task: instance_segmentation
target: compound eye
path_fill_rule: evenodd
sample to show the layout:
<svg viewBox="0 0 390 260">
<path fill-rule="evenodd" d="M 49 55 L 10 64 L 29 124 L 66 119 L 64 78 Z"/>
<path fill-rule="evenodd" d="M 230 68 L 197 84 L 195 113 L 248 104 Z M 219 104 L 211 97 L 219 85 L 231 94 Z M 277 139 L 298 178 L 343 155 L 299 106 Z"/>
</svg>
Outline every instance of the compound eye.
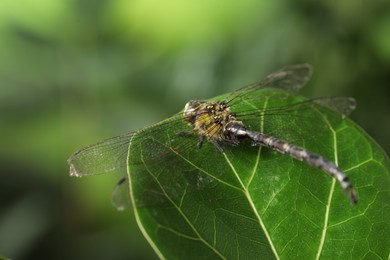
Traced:
<svg viewBox="0 0 390 260">
<path fill-rule="evenodd" d="M 190 123 L 191 124 L 193 124 L 196 119 L 196 110 L 199 106 L 199 101 L 196 101 L 192 100 L 186 103 L 183 113 L 184 120 Z"/>
</svg>

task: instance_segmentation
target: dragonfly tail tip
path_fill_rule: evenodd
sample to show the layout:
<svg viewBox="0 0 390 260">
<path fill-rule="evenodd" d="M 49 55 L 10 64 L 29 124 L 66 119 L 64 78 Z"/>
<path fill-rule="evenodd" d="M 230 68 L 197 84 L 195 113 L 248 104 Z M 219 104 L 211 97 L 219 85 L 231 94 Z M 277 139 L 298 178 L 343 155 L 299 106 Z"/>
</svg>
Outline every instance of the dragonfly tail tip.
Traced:
<svg viewBox="0 0 390 260">
<path fill-rule="evenodd" d="M 350 197 L 349 195 L 351 203 L 355 205 L 358 203 L 358 198 L 356 190 L 352 187 L 351 186 L 350 193 Z"/>
</svg>

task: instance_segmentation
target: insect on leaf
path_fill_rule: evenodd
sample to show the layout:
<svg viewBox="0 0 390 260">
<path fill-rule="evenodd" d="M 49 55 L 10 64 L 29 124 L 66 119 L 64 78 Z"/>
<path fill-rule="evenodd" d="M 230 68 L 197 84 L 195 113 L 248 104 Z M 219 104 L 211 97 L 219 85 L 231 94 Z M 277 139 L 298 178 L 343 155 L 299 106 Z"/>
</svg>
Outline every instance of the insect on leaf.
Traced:
<svg viewBox="0 0 390 260">
<path fill-rule="evenodd" d="M 132 205 L 140 228 L 155 251 L 160 258 L 223 259 L 292 259 L 350 259 L 371 258 L 388 259 L 390 254 L 390 171 L 390 160 L 380 147 L 358 126 L 346 117 L 356 106 L 354 99 L 341 97 L 306 99 L 295 94 L 310 80 L 311 65 L 303 64 L 284 68 L 268 76 L 263 80 L 228 94 L 214 98 L 209 101 L 189 101 L 183 111 L 168 119 L 141 130 L 105 140 L 77 151 L 68 159 L 72 176 L 85 176 L 114 171 L 127 164 L 128 175 L 113 191 L 113 204 L 120 210 Z"/>
<path fill-rule="evenodd" d="M 176 124 L 176 128 L 163 128 L 159 132 L 151 128 L 133 136 L 129 151 L 128 171 L 132 199 L 139 226 L 160 258 L 192 258 L 251 259 L 255 258 L 270 259 L 312 259 L 317 258 L 336 259 L 352 259 L 374 256 L 387 259 L 390 251 L 390 241 L 384 237 L 390 237 L 390 192 L 389 159 L 377 144 L 352 121 L 316 102 L 312 102 L 280 89 L 265 88 L 253 92 L 248 99 L 242 99 L 234 105 L 237 111 L 255 111 L 243 115 L 243 122 L 248 128 L 277 136 L 325 157 L 336 163 L 351 179 L 359 194 L 359 201 L 357 205 L 350 204 L 337 182 L 322 171 L 297 160 L 264 147 L 252 146 L 250 141 L 243 140 L 239 147 L 225 146 L 222 154 L 211 143 L 205 142 L 202 148 L 198 150 L 196 137 L 178 137 L 177 133 L 189 128 L 184 121 Z M 164 155 L 164 159 L 156 163 L 149 159 L 156 153 Z M 225 95 L 212 100 L 226 100 Z M 311 105 L 291 105 L 306 103 Z"/>
</svg>

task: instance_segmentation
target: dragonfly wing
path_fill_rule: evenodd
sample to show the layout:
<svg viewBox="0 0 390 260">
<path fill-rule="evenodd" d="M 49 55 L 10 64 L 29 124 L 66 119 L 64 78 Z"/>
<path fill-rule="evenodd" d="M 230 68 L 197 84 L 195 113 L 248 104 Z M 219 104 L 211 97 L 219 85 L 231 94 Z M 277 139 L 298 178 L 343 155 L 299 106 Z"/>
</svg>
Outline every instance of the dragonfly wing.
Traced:
<svg viewBox="0 0 390 260">
<path fill-rule="evenodd" d="M 286 90 L 293 92 L 298 91 L 307 84 L 311 77 L 312 71 L 312 66 L 309 64 L 299 64 L 285 67 L 267 76 L 264 80 L 257 83 L 252 84 L 251 88 L 258 88 L 271 87 L 278 88 Z"/>
<path fill-rule="evenodd" d="M 180 112 L 171 118 L 134 132 L 132 132 L 107 139 L 100 142 L 81 149 L 76 152 L 67 160 L 70 167 L 70 175 L 79 177 L 107 173 L 126 166 L 127 162 L 127 158 L 130 142 L 131 142 L 132 147 L 139 145 L 139 141 L 131 141 L 136 134 L 145 137 L 145 132 L 152 134 L 159 134 L 166 128 L 175 128 L 177 125 L 182 124 L 186 125 L 183 120 Z M 157 153 L 153 157 L 158 157 L 161 155 Z M 138 138 L 138 140 L 142 140 L 144 138 Z"/>
<path fill-rule="evenodd" d="M 289 91 L 290 92 L 298 92 L 301 88 L 307 84 L 311 77 L 312 71 L 312 66 L 309 64 L 298 64 L 296 65 L 288 66 L 281 69 L 269 75 L 264 79 L 244 87 L 232 93 L 227 99 L 226 103 L 231 104 L 233 100 L 241 100 L 241 99 L 249 96 L 254 91 L 265 88 L 277 88 Z"/>
<path fill-rule="evenodd" d="M 326 97 L 322 98 L 312 99 L 318 104 L 324 106 L 337 113 L 343 116 L 344 117 L 350 115 L 356 108 L 357 104 L 355 99 L 351 97 Z"/>
<path fill-rule="evenodd" d="M 271 105 L 263 109 L 263 104 L 258 104 L 258 109 L 255 102 L 253 105 L 254 109 L 246 110 L 243 111 L 235 110 L 238 115 L 242 117 L 253 117 L 257 115 L 268 114 L 277 116 L 279 115 L 290 116 L 294 112 L 299 112 L 300 115 L 304 115 L 311 111 L 317 106 L 325 107 L 340 115 L 344 117 L 349 115 L 355 110 L 357 105 L 355 99 L 351 97 L 319 97 L 305 100 L 284 105 Z M 278 100 L 278 97 L 272 97 L 273 101 L 289 102 L 285 95 L 281 95 Z M 252 98 L 245 99 L 241 100 L 249 103 L 254 101 Z"/>
<path fill-rule="evenodd" d="M 79 150 L 69 157 L 68 162 L 70 169 L 70 175 L 78 177 L 100 174 L 111 172 L 125 166 L 127 161 L 127 157 L 129 144 L 134 132 L 110 138 L 98 143 L 86 147 Z"/>
<path fill-rule="evenodd" d="M 118 183 L 115 187 L 112 193 L 112 203 L 113 205 L 116 209 L 121 211 L 131 207 L 130 190 L 129 185 L 129 181 L 127 177 L 123 177 Z"/>
<path fill-rule="evenodd" d="M 286 102 L 289 100 L 282 97 L 280 100 L 274 99 L 268 101 L 268 107 L 263 109 L 264 104 L 259 104 L 253 103 L 253 108 L 257 105 L 259 109 L 255 108 L 250 110 L 245 110 L 237 111 L 237 117 L 252 129 L 292 141 L 296 140 L 313 138 L 313 132 L 318 135 L 328 128 L 328 124 L 326 120 L 322 120 L 323 117 L 326 117 L 336 124 L 346 116 L 351 113 L 356 106 L 356 102 L 353 98 L 345 97 L 333 97 L 317 98 L 294 102 L 281 105 L 281 102 Z"/>
</svg>

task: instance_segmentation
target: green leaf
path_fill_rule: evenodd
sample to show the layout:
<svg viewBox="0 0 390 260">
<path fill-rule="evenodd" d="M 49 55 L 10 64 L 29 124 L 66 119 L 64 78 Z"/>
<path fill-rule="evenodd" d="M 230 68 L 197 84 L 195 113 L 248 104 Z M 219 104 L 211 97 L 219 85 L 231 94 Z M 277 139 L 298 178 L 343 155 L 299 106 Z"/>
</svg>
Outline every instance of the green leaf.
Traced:
<svg viewBox="0 0 390 260">
<path fill-rule="evenodd" d="M 178 137 L 177 132 L 191 129 L 179 115 L 169 119 L 165 123 L 147 128 L 134 135 L 130 143 L 128 170 L 130 181 L 130 193 L 139 227 L 160 258 L 178 258 L 267 259 L 319 259 L 346 259 L 369 258 L 388 259 L 390 250 L 390 166 L 389 159 L 383 151 L 365 132 L 349 119 L 344 119 L 338 114 L 319 104 L 304 110 L 297 106 L 287 106 L 288 110 L 276 108 L 299 102 L 304 99 L 280 90 L 267 88 L 257 91 L 250 97 L 235 105 L 235 112 L 272 107 L 269 114 L 264 113 L 243 119 L 244 124 L 252 130 L 271 134 L 324 156 L 337 164 L 349 176 L 357 190 L 359 197 L 358 205 L 351 205 L 336 181 L 320 170 L 287 156 L 263 147 L 253 147 L 249 141 L 244 141 L 237 147 L 225 147 L 225 152 L 221 153 L 210 143 L 206 142 L 200 150 L 196 147 L 197 137 Z M 222 96 L 212 100 L 223 100 Z"/>
</svg>

